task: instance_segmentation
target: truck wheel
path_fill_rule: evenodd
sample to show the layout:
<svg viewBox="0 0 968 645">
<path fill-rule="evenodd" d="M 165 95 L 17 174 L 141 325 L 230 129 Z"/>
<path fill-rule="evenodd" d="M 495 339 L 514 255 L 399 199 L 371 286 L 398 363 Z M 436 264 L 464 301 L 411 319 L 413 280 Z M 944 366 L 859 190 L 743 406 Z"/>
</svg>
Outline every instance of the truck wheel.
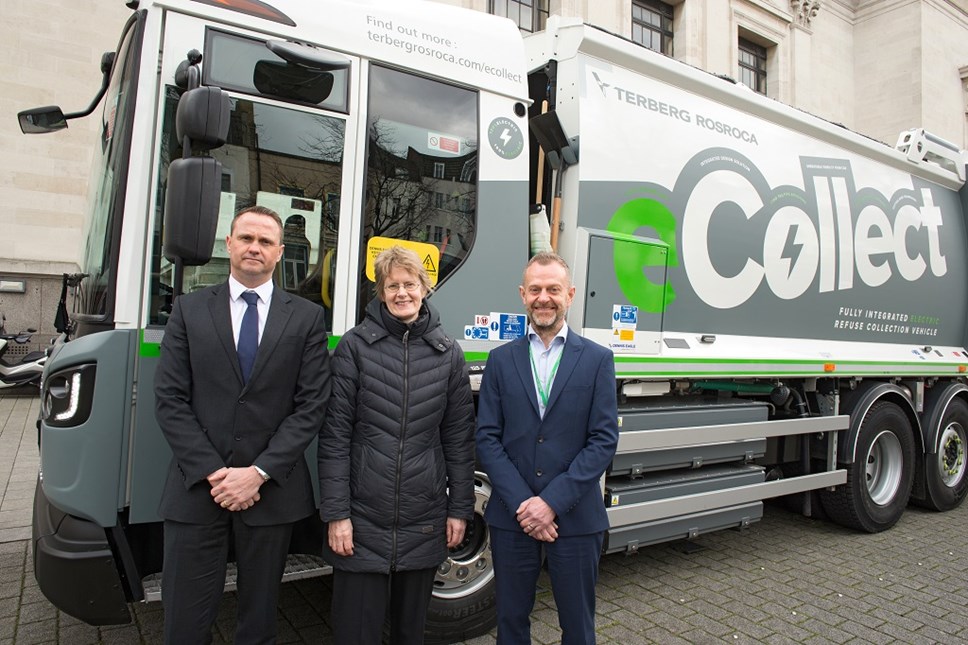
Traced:
<svg viewBox="0 0 968 645">
<path fill-rule="evenodd" d="M 913 481 L 915 449 L 910 421 L 900 408 L 892 403 L 881 401 L 872 406 L 862 422 L 858 436 L 854 462 L 847 467 L 847 482 L 831 491 L 822 491 L 823 509 L 833 521 L 848 527 L 872 533 L 883 531 L 893 526 L 901 517 L 909 499 Z"/>
<path fill-rule="evenodd" d="M 920 505 L 939 511 L 947 511 L 958 507 L 963 501 L 968 490 L 968 476 L 966 476 L 966 447 L 968 447 L 968 405 L 961 398 L 952 400 L 940 423 L 936 453 L 926 455 L 924 472 L 927 495 Z"/>
<path fill-rule="evenodd" d="M 426 643 L 447 643 L 474 638 L 490 631 L 496 624 L 495 588 L 488 529 L 483 516 L 491 494 L 491 486 L 486 476 L 478 471 L 475 476 L 475 513 L 473 521 L 469 522 L 464 541 L 450 552 L 449 557 L 438 569 L 426 624 Z"/>
</svg>

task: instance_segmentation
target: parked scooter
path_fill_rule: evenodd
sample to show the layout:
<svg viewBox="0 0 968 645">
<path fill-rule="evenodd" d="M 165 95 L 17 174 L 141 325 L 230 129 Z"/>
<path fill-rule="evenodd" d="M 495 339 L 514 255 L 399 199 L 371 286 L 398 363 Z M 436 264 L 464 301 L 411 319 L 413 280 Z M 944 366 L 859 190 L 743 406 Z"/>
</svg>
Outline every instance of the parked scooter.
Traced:
<svg viewBox="0 0 968 645">
<path fill-rule="evenodd" d="M 47 356 L 47 351 L 31 351 L 18 360 L 8 361 L 4 356 L 11 342 L 19 344 L 25 344 L 29 342 L 36 329 L 30 329 L 14 334 L 7 334 L 5 327 L 5 316 L 0 312 L 0 389 L 30 385 L 39 386 Z"/>
</svg>

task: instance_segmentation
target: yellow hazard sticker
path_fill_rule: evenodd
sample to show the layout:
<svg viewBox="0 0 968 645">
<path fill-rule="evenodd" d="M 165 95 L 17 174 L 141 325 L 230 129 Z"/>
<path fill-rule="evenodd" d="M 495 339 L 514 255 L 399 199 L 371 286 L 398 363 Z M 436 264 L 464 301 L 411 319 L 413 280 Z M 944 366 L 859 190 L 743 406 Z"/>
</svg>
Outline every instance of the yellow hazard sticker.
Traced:
<svg viewBox="0 0 968 645">
<path fill-rule="evenodd" d="M 438 278 L 438 273 L 440 262 L 440 250 L 432 244 L 401 239 L 384 237 L 373 237 L 367 243 L 366 266 L 366 275 L 369 280 L 376 282 L 374 264 L 375 258 L 383 251 L 394 246 L 399 246 L 416 252 L 420 259 L 430 279 L 431 285 L 436 285 Z"/>
</svg>

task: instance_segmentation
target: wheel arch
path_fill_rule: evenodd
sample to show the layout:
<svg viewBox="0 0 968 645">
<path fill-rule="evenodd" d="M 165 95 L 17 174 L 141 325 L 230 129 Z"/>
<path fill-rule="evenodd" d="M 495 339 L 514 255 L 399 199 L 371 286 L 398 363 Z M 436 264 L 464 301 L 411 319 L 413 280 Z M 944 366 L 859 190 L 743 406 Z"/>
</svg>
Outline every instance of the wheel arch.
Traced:
<svg viewBox="0 0 968 645">
<path fill-rule="evenodd" d="M 847 433 L 841 433 L 838 442 L 839 462 L 852 464 L 856 456 L 857 440 L 862 422 L 873 405 L 881 400 L 896 404 L 909 419 L 913 432 L 916 449 L 923 454 L 925 438 L 920 418 L 916 411 L 909 390 L 894 383 L 879 381 L 866 381 L 859 384 L 857 388 L 843 397 L 840 408 L 841 412 L 850 415 L 850 424 Z M 966 395 L 968 395 L 968 387 L 965 387 Z"/>
<path fill-rule="evenodd" d="M 943 422 L 955 400 L 960 400 L 968 405 L 968 384 L 956 381 L 938 383 L 925 393 L 924 409 L 922 413 L 923 450 L 917 461 L 911 499 L 915 504 L 937 511 L 949 510 L 960 505 L 963 497 L 959 495 L 950 496 L 932 480 L 933 476 L 930 460 L 938 458 L 938 450 Z"/>
<path fill-rule="evenodd" d="M 928 454 L 936 453 L 938 435 L 941 421 L 953 400 L 958 397 L 968 403 L 968 385 L 958 382 L 951 382 L 943 385 L 939 384 L 929 390 L 925 396 L 924 411 L 921 415 L 924 421 L 921 430 L 923 434 L 923 453 Z"/>
</svg>

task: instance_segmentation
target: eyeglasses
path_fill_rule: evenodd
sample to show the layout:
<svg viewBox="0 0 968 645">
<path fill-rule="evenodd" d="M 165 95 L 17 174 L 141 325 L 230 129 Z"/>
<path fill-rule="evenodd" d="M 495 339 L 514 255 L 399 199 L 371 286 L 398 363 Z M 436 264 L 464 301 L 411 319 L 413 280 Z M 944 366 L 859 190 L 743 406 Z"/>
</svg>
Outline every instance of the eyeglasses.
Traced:
<svg viewBox="0 0 968 645">
<path fill-rule="evenodd" d="M 388 293 L 396 293 L 402 290 L 409 292 L 414 292 L 418 290 L 421 285 L 415 282 L 408 282 L 404 283 L 398 283 L 386 284 L 383 289 Z"/>
</svg>

